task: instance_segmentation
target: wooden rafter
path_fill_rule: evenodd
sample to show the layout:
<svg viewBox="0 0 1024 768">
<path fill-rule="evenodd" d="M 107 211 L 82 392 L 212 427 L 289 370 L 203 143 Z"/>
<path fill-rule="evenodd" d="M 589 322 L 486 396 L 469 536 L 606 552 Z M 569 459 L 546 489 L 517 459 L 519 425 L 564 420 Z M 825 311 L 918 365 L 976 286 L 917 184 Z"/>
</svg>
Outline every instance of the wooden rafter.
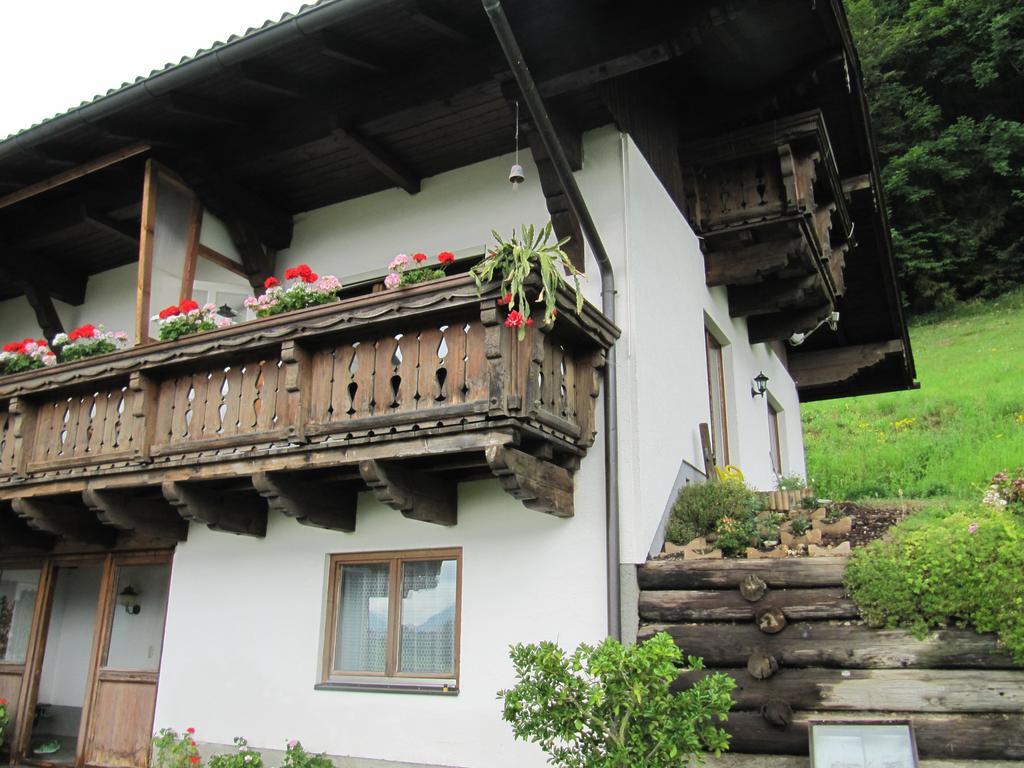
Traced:
<svg viewBox="0 0 1024 768">
<path fill-rule="evenodd" d="M 24 520 L 19 518 L 8 503 L 2 503 L 0 507 L 0 547 L 5 549 L 20 548 L 35 550 L 51 550 L 55 541 L 53 536 L 29 527 Z"/>
<path fill-rule="evenodd" d="M 101 522 L 118 530 L 137 533 L 147 537 L 184 541 L 187 535 L 187 524 L 166 500 L 153 498 L 140 498 L 138 492 L 102 489 L 88 489 L 82 492 L 83 503 L 95 513 Z"/>
<path fill-rule="evenodd" d="M 884 341 L 802 353 L 796 352 L 790 354 L 787 367 L 798 387 L 806 388 L 823 386 L 845 382 L 862 370 L 873 366 L 883 361 L 887 356 L 904 352 L 904 346 L 901 340 Z"/>
<path fill-rule="evenodd" d="M 474 39 L 473 33 L 464 22 L 456 18 L 449 12 L 433 0 L 415 0 L 412 16 L 421 24 L 432 31 L 459 43 L 471 43 Z"/>
<path fill-rule="evenodd" d="M 243 79 L 252 85 L 268 92 L 289 98 L 302 100 L 314 98 L 318 92 L 306 84 L 299 78 L 293 77 L 254 61 L 248 61 L 239 65 L 238 69 Z"/>
<path fill-rule="evenodd" d="M 810 309 L 797 312 L 786 311 L 752 317 L 748 322 L 748 335 L 751 343 L 760 343 L 787 339 L 794 334 L 809 332 L 826 319 L 833 309 L 833 305 L 829 302 Z"/>
<path fill-rule="evenodd" d="M 770 274 L 786 269 L 805 257 L 806 245 L 801 237 L 781 241 L 773 240 L 741 247 L 722 249 L 717 248 L 705 254 L 705 277 L 707 286 L 736 285 L 747 285 L 759 282 Z"/>
<path fill-rule="evenodd" d="M 574 487 L 572 475 L 569 471 L 552 463 L 507 446 L 491 446 L 486 451 L 487 463 L 506 491 L 529 508 L 559 517 L 572 517 L 574 513 Z"/>
<path fill-rule="evenodd" d="M 410 469 L 394 462 L 369 459 L 359 463 L 359 471 L 364 481 L 382 503 L 399 511 L 407 518 L 449 526 L 457 523 L 457 496 L 455 483 L 443 480 L 434 475 Z"/>
<path fill-rule="evenodd" d="M 237 494 L 199 483 L 164 481 L 161 487 L 163 495 L 185 520 L 199 524 L 204 524 L 212 530 L 262 538 L 266 535 L 267 521 L 267 505 L 254 494 Z"/>
<path fill-rule="evenodd" d="M 104 546 L 112 546 L 116 538 L 116 532 L 111 528 L 101 524 L 88 508 L 81 503 L 77 504 L 40 498 L 16 498 L 11 501 L 14 511 L 27 522 L 30 527 L 38 531 L 76 542 Z"/>
<path fill-rule="evenodd" d="M 390 68 L 384 63 L 383 59 L 350 40 L 344 38 L 332 30 L 326 30 L 319 33 L 319 38 L 321 45 L 320 51 L 324 56 L 339 61 L 356 68 L 377 74 L 386 74 Z"/>
<path fill-rule="evenodd" d="M 412 194 L 419 192 L 421 184 L 421 178 L 401 159 L 392 151 L 384 147 L 377 141 L 363 134 L 351 124 L 346 124 L 341 121 L 336 121 L 331 135 L 340 143 L 350 146 L 365 158 L 369 163 L 397 186 Z"/>
<path fill-rule="evenodd" d="M 729 309 L 731 317 L 745 317 L 768 314 L 829 299 L 817 274 L 813 274 L 790 279 L 767 281 L 757 284 L 729 288 Z"/>
<path fill-rule="evenodd" d="M 270 510 L 294 518 L 303 525 L 347 532 L 355 531 L 358 491 L 354 485 L 340 487 L 332 486 L 308 477 L 276 473 L 258 472 L 252 475 L 253 486 L 261 496 L 267 500 Z"/>
<path fill-rule="evenodd" d="M 167 95 L 164 102 L 164 106 L 171 111 L 176 113 L 232 126 L 244 126 L 247 122 L 247 116 L 240 111 L 224 103 L 185 93 L 179 91 Z"/>
</svg>

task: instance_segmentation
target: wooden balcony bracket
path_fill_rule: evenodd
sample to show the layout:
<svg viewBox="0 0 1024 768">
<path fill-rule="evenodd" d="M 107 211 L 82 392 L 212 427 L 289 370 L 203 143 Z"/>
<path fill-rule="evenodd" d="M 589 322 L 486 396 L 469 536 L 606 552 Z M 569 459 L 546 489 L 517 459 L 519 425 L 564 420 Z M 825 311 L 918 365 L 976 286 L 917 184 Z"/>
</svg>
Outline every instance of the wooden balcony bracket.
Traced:
<svg viewBox="0 0 1024 768">
<path fill-rule="evenodd" d="M 163 499 L 141 497 L 135 493 L 109 489 L 87 489 L 82 492 L 82 498 L 85 505 L 95 513 L 100 522 L 120 531 L 131 532 L 147 537 L 177 541 L 184 541 L 187 537 L 188 526 L 172 505 Z"/>
<path fill-rule="evenodd" d="M 116 534 L 115 530 L 102 524 L 82 502 L 77 503 L 39 498 L 16 498 L 11 501 L 14 511 L 28 523 L 29 527 L 41 532 L 50 534 L 64 540 L 107 547 L 115 544 Z"/>
<path fill-rule="evenodd" d="M 394 462 L 369 459 L 359 462 L 359 472 L 364 481 L 382 503 L 399 511 L 407 518 L 449 526 L 457 524 L 457 484 L 426 472 L 411 469 Z"/>
<path fill-rule="evenodd" d="M 176 507 L 180 516 L 188 521 L 206 525 L 212 530 L 262 538 L 266 535 L 267 523 L 267 504 L 253 494 L 239 494 L 221 489 L 211 485 L 165 480 L 161 487 L 162 493 L 169 503 Z"/>
<path fill-rule="evenodd" d="M 54 536 L 32 528 L 27 525 L 26 521 L 15 513 L 10 503 L 2 503 L 0 507 L 0 541 L 6 549 L 23 549 L 37 551 L 47 551 L 53 548 L 55 541 Z"/>
<path fill-rule="evenodd" d="M 252 483 L 257 492 L 267 501 L 269 510 L 294 518 L 303 525 L 346 532 L 355 532 L 358 489 L 354 484 L 333 486 L 308 476 L 291 475 L 280 473 L 257 472 L 252 475 Z"/>
<path fill-rule="evenodd" d="M 528 508 L 565 518 L 574 516 L 574 487 L 572 474 L 566 469 L 508 446 L 491 446 L 485 453 L 488 465 L 508 493 L 523 503 Z"/>
</svg>

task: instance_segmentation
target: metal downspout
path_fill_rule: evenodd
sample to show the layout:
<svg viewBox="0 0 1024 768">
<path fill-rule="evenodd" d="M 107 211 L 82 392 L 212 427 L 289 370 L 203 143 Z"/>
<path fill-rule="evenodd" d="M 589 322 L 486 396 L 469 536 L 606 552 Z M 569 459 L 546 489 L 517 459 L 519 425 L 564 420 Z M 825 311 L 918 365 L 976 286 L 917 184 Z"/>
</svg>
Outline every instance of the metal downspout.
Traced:
<svg viewBox="0 0 1024 768">
<path fill-rule="evenodd" d="M 585 238 L 598 262 L 601 279 L 602 311 L 611 321 L 615 320 L 615 282 L 612 264 L 574 177 L 563 148 L 499 0 L 481 0 L 541 139 L 551 160 L 572 212 L 579 222 Z M 605 483 L 607 541 L 607 607 L 609 636 L 621 640 L 619 549 L 618 431 L 617 408 L 616 351 L 614 344 L 607 353 L 607 363 L 604 373 Z"/>
</svg>

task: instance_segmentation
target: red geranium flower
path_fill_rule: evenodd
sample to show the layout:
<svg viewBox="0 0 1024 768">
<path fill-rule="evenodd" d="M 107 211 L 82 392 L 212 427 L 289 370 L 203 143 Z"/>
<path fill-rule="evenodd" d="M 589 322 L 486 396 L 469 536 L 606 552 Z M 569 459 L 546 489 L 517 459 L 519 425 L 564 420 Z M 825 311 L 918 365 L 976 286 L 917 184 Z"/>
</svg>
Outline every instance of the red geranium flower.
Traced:
<svg viewBox="0 0 1024 768">
<path fill-rule="evenodd" d="M 315 283 L 318 279 L 318 275 L 313 272 L 309 272 L 302 275 L 301 276 L 302 281 L 309 284 Z"/>
<path fill-rule="evenodd" d="M 76 340 L 82 338 L 93 338 L 96 333 L 95 327 L 91 324 L 85 324 L 70 332 L 68 335 L 69 340 Z"/>
<path fill-rule="evenodd" d="M 4 352 L 15 353 L 21 353 L 23 350 L 23 343 L 19 342 L 12 342 L 4 345 L 3 350 Z"/>
<path fill-rule="evenodd" d="M 516 328 L 521 327 L 525 321 L 523 316 L 518 310 L 512 310 L 508 315 L 505 321 L 505 327 Z"/>
<path fill-rule="evenodd" d="M 48 346 L 47 341 L 44 339 L 37 339 L 36 342 L 37 346 L 44 347 Z"/>
<path fill-rule="evenodd" d="M 440 263 L 445 264 L 452 263 L 455 259 L 454 253 L 448 251 L 444 251 L 438 254 L 438 259 Z"/>
<path fill-rule="evenodd" d="M 173 305 L 165 308 L 159 312 L 158 317 L 161 319 L 166 319 L 177 315 L 181 313 L 179 307 Z"/>
<path fill-rule="evenodd" d="M 266 289 L 270 289 L 279 285 L 279 282 L 277 278 L 272 275 L 265 280 L 264 285 Z"/>
<path fill-rule="evenodd" d="M 512 295 L 513 294 L 509 293 L 498 299 L 497 300 L 497 304 L 502 306 L 510 304 L 512 300 Z"/>
<path fill-rule="evenodd" d="M 195 733 L 195 729 L 194 727 L 190 727 L 186 729 L 186 733 L 190 734 L 194 734 Z"/>
<path fill-rule="evenodd" d="M 192 764 L 196 764 L 200 762 L 200 757 L 195 755 L 194 755 L 190 757 L 190 761 Z"/>
<path fill-rule="evenodd" d="M 525 325 L 528 327 L 532 327 L 534 324 L 534 319 L 531 317 L 526 319 Z"/>
<path fill-rule="evenodd" d="M 182 313 L 187 313 L 199 309 L 199 306 L 197 302 L 191 299 L 186 299 L 180 303 L 179 308 Z"/>
<path fill-rule="evenodd" d="M 415 253 L 412 258 L 415 262 L 420 263 L 426 260 L 427 258 L 425 253 Z"/>
</svg>

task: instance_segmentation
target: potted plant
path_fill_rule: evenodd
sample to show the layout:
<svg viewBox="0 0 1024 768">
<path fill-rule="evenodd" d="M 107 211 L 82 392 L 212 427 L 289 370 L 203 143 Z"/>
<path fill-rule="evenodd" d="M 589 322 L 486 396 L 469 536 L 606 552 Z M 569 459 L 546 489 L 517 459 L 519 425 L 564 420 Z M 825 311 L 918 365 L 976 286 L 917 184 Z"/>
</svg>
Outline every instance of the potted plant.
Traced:
<svg viewBox="0 0 1024 768">
<path fill-rule="evenodd" d="M 384 284 L 387 289 L 394 289 L 445 277 L 447 265 L 454 262 L 455 256 L 452 252 L 443 251 L 437 255 L 438 266 L 427 265 L 428 258 L 425 253 L 417 252 L 411 258 L 404 253 L 396 255 L 388 265 L 388 274 L 384 280 Z"/>
<path fill-rule="evenodd" d="M 44 339 L 35 339 L 27 338 L 21 341 L 9 343 L 3 346 L 0 356 L 0 374 L 12 374 L 34 369 L 51 366 L 57 364 L 57 358 Z"/>
<path fill-rule="evenodd" d="M 51 345 L 61 362 L 69 362 L 116 351 L 126 347 L 128 338 L 126 333 L 122 331 L 112 332 L 106 331 L 103 325 L 84 324 L 67 333 L 61 333 L 54 337 Z"/>
<path fill-rule="evenodd" d="M 222 316 L 217 313 L 215 304 L 207 304 L 201 307 L 198 303 L 191 299 L 187 299 L 178 305 L 171 305 L 162 310 L 153 319 L 159 322 L 159 337 L 161 341 L 173 341 L 185 336 L 228 326 L 232 324 L 230 319 Z"/>
<path fill-rule="evenodd" d="M 8 726 L 10 719 L 8 708 L 8 702 L 6 699 L 0 698 L 0 748 L 4 745 L 7 726 Z"/>
<path fill-rule="evenodd" d="M 248 297 L 244 303 L 246 307 L 254 311 L 257 316 L 261 318 L 291 311 L 324 304 L 338 300 L 337 294 L 342 288 L 341 282 L 333 275 L 318 276 L 306 263 L 285 271 L 284 277 L 290 284 L 285 288 L 275 276 L 268 277 L 264 284 L 265 293 L 257 297 Z"/>
<path fill-rule="evenodd" d="M 571 275 L 577 313 L 582 312 L 583 300 L 579 279 L 580 274 L 562 248 L 569 238 L 552 242 L 552 224 L 548 224 L 537 232 L 532 225 L 522 227 L 518 237 L 514 231 L 508 241 L 492 230 L 497 246 L 470 270 L 479 289 L 493 280 L 500 278 L 503 296 L 498 302 L 507 307 L 506 327 L 517 329 L 520 341 L 525 337 L 525 328 L 534 324 L 530 300 L 527 295 L 528 279 L 535 274 L 539 277 L 542 287 L 534 302 L 543 305 L 541 324 L 546 325 L 553 323 L 557 314 L 557 291 L 562 285 L 570 286 L 564 274 Z"/>
</svg>

